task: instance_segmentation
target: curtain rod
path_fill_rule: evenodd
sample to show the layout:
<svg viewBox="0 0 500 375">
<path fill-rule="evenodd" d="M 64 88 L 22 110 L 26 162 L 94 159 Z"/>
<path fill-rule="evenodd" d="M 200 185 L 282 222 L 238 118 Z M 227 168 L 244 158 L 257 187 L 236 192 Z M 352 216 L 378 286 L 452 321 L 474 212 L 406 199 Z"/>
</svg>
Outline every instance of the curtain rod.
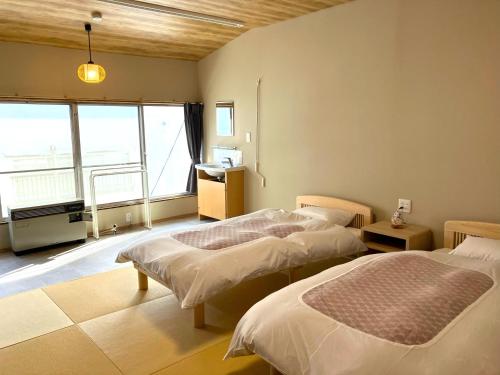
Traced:
<svg viewBox="0 0 500 375">
<path fill-rule="evenodd" d="M 186 103 L 195 104 L 203 104 L 203 102 L 197 101 L 192 102 L 190 101 L 164 100 L 166 101 L 156 100 L 144 100 L 146 99 L 132 100 L 105 98 L 100 99 L 96 98 L 85 98 L 57 97 L 48 97 L 8 95 L 0 95 L 0 101 L 4 101 L 37 102 L 66 102 L 89 103 L 105 103 L 128 104 L 182 104 Z"/>
</svg>

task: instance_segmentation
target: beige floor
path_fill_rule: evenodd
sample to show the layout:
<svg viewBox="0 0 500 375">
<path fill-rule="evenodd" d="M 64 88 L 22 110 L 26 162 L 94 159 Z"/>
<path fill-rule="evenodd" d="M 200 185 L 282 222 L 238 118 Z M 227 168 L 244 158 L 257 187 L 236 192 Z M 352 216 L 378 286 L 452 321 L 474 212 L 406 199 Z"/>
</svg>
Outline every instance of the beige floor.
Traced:
<svg viewBox="0 0 500 375">
<path fill-rule="evenodd" d="M 67 327 L 73 324 L 67 315 L 41 290 L 36 290 L 0 299 L 0 348 L 6 347 L 16 343 L 60 329 Z"/>
<path fill-rule="evenodd" d="M 0 374 L 160 374 L 239 374 L 268 374 L 269 366 L 256 356 L 243 357 L 222 361 L 236 323 L 244 312 L 257 301 L 273 291 L 286 285 L 286 275 L 277 274 L 244 283 L 219 296 L 208 303 L 206 309 L 206 330 L 195 329 L 192 324 L 192 311 L 180 309 L 179 304 L 169 290 L 151 281 L 149 291 L 137 291 L 136 272 L 131 268 L 112 271 L 0 299 L 0 365 Z"/>
<path fill-rule="evenodd" d="M 133 267 L 127 268 L 98 274 L 44 288 L 43 290 L 74 322 L 79 323 L 142 303 L 171 294 L 171 291 L 153 280 L 149 280 L 149 289 L 146 291 L 137 290 L 137 273 Z"/>
</svg>

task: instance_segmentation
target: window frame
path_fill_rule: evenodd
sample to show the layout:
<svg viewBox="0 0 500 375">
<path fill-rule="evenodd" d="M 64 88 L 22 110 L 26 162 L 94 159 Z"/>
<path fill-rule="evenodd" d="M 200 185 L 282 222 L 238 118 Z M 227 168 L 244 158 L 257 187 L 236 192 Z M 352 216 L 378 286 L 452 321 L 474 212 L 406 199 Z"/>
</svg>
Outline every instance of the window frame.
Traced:
<svg viewBox="0 0 500 375">
<path fill-rule="evenodd" d="M 0 98 L 0 103 L 48 104 L 62 104 L 69 105 L 70 117 L 71 140 L 73 155 L 73 167 L 67 167 L 15 171 L 0 172 L 0 174 L 10 174 L 32 172 L 54 171 L 61 170 L 73 170 L 75 181 L 75 194 L 77 198 L 84 199 L 84 184 L 83 169 L 78 111 L 78 105 L 96 105 L 137 106 L 139 144 L 140 150 L 140 162 L 114 164 L 95 166 L 96 167 L 108 167 L 128 165 L 133 166 L 147 165 L 146 157 L 147 153 L 145 134 L 144 111 L 144 106 L 173 106 L 182 107 L 186 102 L 150 101 L 93 100 L 81 99 L 55 99 L 33 98 L 17 98 Z M 101 204 L 96 205 L 99 210 L 108 209 L 132 205 L 143 204 L 143 199 L 128 200 Z M 150 202 L 157 202 L 195 195 L 188 192 L 182 192 L 168 195 L 159 196 L 150 199 Z M 6 223 L 8 218 L 2 216 L 2 202 L 0 197 L 0 223 Z M 142 178 L 143 191 L 147 183 L 145 174 Z M 86 206 L 86 210 L 90 209 L 90 206 Z"/>
</svg>

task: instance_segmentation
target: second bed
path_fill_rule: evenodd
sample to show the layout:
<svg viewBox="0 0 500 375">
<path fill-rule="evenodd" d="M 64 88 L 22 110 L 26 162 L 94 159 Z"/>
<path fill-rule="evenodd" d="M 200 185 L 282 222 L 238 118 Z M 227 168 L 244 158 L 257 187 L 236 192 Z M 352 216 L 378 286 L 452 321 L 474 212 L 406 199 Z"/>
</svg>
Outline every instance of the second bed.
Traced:
<svg viewBox="0 0 500 375">
<path fill-rule="evenodd" d="M 298 196 L 297 201 L 297 210 L 291 212 L 280 209 L 267 209 L 219 222 L 201 225 L 193 229 L 166 233 L 151 233 L 142 237 L 120 252 L 116 262 L 125 262 L 132 261 L 139 274 L 139 289 L 147 289 L 147 276 L 152 278 L 172 290 L 180 302 L 182 308 L 194 308 L 194 323 L 196 328 L 204 327 L 204 301 L 246 280 L 285 270 L 290 270 L 290 279 L 294 282 L 294 272 L 298 267 L 311 263 L 337 257 L 356 256 L 367 249 L 359 238 L 359 228 L 372 222 L 372 209 L 362 204 L 337 198 L 320 196 Z"/>
<path fill-rule="evenodd" d="M 251 308 L 239 322 L 228 351 L 227 358 L 256 353 L 284 374 L 373 375 L 445 375 L 464 374 L 498 375 L 500 367 L 500 288 L 500 224 L 452 221 L 445 224 L 445 249 L 431 252 L 414 250 L 364 256 L 288 286 L 266 297 Z"/>
</svg>

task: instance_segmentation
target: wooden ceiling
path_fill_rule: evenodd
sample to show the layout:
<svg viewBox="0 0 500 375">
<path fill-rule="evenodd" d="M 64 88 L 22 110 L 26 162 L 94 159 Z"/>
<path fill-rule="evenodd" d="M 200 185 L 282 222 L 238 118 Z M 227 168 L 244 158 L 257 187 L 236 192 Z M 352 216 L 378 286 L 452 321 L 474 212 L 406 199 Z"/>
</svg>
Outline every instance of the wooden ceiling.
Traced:
<svg viewBox="0 0 500 375">
<path fill-rule="evenodd" d="M 235 28 L 198 21 L 110 4 L 95 0 L 0 0 L 0 41 L 21 42 L 69 48 L 86 49 L 88 45 L 83 23 L 90 21 L 91 11 L 100 11 L 103 15 L 103 22 L 93 25 L 92 40 L 92 49 L 97 51 L 156 57 L 171 58 L 197 61 L 224 45 L 249 29 L 267 25 L 347 2 L 351 0 L 144 0 L 157 4 L 243 21 L 246 27 Z"/>
</svg>

